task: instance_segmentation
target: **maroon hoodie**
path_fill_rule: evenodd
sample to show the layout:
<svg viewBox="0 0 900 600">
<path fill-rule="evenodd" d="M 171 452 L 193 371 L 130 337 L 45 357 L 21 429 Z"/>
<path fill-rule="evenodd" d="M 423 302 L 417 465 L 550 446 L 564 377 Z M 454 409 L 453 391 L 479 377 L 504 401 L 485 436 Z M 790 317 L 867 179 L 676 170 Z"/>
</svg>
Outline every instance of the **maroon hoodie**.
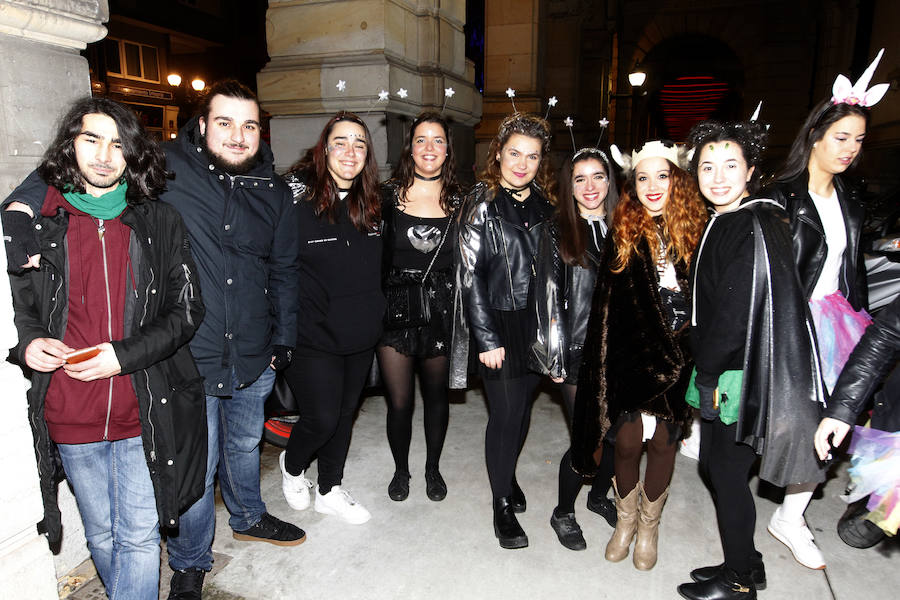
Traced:
<svg viewBox="0 0 900 600">
<path fill-rule="evenodd" d="M 63 342 L 76 350 L 123 338 L 126 287 L 131 284 L 127 274 L 131 268 L 128 251 L 131 230 L 118 219 L 101 221 L 75 208 L 67 202 L 57 189 L 49 187 L 41 213 L 45 216 L 53 216 L 60 207 L 68 213 L 69 219 L 66 238 L 68 263 L 68 314 Z M 75 444 L 135 437 L 141 434 L 138 403 L 129 375 L 120 375 L 88 382 L 79 381 L 70 377 L 60 368 L 52 376 L 45 402 L 45 417 L 51 438 L 58 443 Z M 101 238 L 97 232 L 101 224 L 105 230 Z"/>
</svg>

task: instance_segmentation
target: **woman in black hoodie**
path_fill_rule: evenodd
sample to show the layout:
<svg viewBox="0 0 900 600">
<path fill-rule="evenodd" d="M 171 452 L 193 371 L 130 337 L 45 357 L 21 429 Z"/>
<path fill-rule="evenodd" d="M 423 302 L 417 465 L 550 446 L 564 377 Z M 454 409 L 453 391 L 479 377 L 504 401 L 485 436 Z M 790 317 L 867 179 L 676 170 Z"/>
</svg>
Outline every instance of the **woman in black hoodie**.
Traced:
<svg viewBox="0 0 900 600">
<path fill-rule="evenodd" d="M 280 458 L 285 498 L 293 509 L 302 510 L 309 506 L 312 483 L 305 474 L 314 456 L 318 456 L 318 477 L 315 507 L 317 512 L 336 515 L 351 524 L 365 523 L 371 514 L 340 486 L 349 445 L 354 413 L 373 358 L 374 348 L 380 336 L 385 305 L 381 284 L 380 202 L 377 169 L 370 134 L 364 122 L 354 114 L 341 111 L 329 120 L 316 143 L 285 177 L 300 207 L 298 212 L 300 299 L 297 344 L 291 364 L 284 373 L 299 404 L 300 417 Z"/>
</svg>

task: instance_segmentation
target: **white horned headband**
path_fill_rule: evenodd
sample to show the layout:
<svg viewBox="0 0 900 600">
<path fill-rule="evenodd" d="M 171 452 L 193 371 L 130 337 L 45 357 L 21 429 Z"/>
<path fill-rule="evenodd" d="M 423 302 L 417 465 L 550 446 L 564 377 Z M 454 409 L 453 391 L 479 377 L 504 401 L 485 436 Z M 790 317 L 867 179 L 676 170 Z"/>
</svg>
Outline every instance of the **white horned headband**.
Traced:
<svg viewBox="0 0 900 600">
<path fill-rule="evenodd" d="M 611 155 L 614 161 L 628 174 L 644 159 L 657 157 L 665 159 L 682 169 L 686 167 L 685 153 L 675 145 L 667 145 L 660 141 L 651 141 L 644 144 L 639 151 L 634 152 L 630 155 L 622 153 L 615 144 L 610 146 Z"/>
<path fill-rule="evenodd" d="M 878 84 L 866 89 L 884 52 L 883 47 L 874 60 L 863 73 L 855 84 L 851 84 L 848 78 L 840 74 L 836 78 L 832 90 L 833 94 L 831 101 L 834 105 L 842 103 L 867 107 L 871 107 L 878 103 L 889 89 L 890 84 L 886 83 Z"/>
</svg>

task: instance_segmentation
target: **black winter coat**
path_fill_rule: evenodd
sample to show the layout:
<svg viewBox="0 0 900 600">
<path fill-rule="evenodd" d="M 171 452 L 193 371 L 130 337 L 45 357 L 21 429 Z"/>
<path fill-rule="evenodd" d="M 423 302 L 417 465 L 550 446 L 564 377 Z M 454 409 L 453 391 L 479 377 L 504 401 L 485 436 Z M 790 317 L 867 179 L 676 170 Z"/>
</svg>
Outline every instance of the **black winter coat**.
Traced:
<svg viewBox="0 0 900 600">
<path fill-rule="evenodd" d="M 800 279 L 806 293 L 807 299 L 811 298 L 825 261 L 827 248 L 823 226 L 817 210 L 808 192 L 808 172 L 804 171 L 792 180 L 770 184 L 756 197 L 773 199 L 784 207 L 789 214 L 794 254 Z M 843 264 L 839 280 L 840 290 L 856 311 L 868 306 L 866 276 L 860 239 L 864 215 L 864 211 L 860 201 L 860 190 L 855 186 L 851 186 L 839 176 L 835 176 L 833 181 L 844 218 L 847 235 L 847 244 L 843 257 Z"/>
<path fill-rule="evenodd" d="M 144 451 L 154 488 L 160 524 L 164 527 L 177 528 L 180 512 L 204 494 L 207 450 L 206 403 L 201 379 L 187 345 L 204 314 L 189 243 L 183 223 L 176 210 L 160 202 L 150 201 L 127 207 L 120 218 L 132 231 L 128 250 L 136 283 L 129 280 L 124 319 L 126 338 L 112 342 L 123 375 L 129 375 L 138 400 Z M 64 338 L 68 303 L 67 213 L 61 210 L 51 217 L 38 216 L 36 227 L 41 248 L 41 269 L 10 276 L 19 341 L 13 356 L 24 366 L 24 352 L 32 340 L 42 337 Z M 61 518 L 57 502 L 57 484 L 64 476 L 55 444 L 51 441 L 44 418 L 44 400 L 52 374 L 28 371 L 33 386 L 27 393 L 45 512 L 41 528 L 47 531 L 52 548 L 61 538 Z"/>
<path fill-rule="evenodd" d="M 232 386 L 232 366 L 240 384 L 252 383 L 270 363 L 274 344 L 293 348 L 296 339 L 299 284 L 297 266 L 298 248 L 296 207 L 290 189 L 274 171 L 273 156 L 268 146 L 261 141 L 259 162 L 248 174 L 231 176 L 212 164 L 199 136 L 198 121 L 195 117 L 182 128 L 177 139 L 164 144 L 168 168 L 175 176 L 160 199 L 178 208 L 186 224 L 198 269 L 198 278 L 203 290 L 207 313 L 191 344 L 191 350 L 204 377 L 206 394 L 230 395 Z"/>
</svg>

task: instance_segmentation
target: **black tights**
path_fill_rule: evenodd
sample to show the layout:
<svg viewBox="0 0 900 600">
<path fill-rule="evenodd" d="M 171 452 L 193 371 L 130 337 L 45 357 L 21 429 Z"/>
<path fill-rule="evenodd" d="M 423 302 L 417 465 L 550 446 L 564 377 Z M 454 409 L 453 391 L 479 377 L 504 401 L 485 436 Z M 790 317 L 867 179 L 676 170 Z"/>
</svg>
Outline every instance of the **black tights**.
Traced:
<svg viewBox="0 0 900 600">
<path fill-rule="evenodd" d="M 484 378 L 483 382 L 488 402 L 489 416 L 485 438 L 485 450 L 488 475 L 494 499 L 511 495 L 517 460 L 526 436 L 530 419 L 532 401 L 539 379 L 538 374 L 529 374 L 519 377 L 496 379 Z"/>
<path fill-rule="evenodd" d="M 620 497 L 626 497 L 635 487 L 640 477 L 640 464 L 643 447 L 643 429 L 641 415 L 636 413 L 633 418 L 626 417 L 616 433 L 614 466 L 617 489 Z M 644 480 L 644 487 L 647 498 L 654 502 L 668 487 L 674 468 L 675 458 L 678 447 L 678 435 L 672 435 L 670 425 L 658 418 L 655 433 L 647 444 L 648 457 Z"/>
<path fill-rule="evenodd" d="M 726 426 L 719 419 L 701 421 L 700 470 L 711 486 L 726 565 L 741 574 L 749 572 L 761 559 L 753 540 L 756 521 L 756 510 L 753 496 L 748 483 L 751 469 L 757 457 L 751 446 L 736 442 L 736 424 Z"/>
<path fill-rule="evenodd" d="M 557 516 L 574 512 L 574 504 L 578 494 L 584 482 L 583 477 L 571 467 L 571 448 L 563 456 L 560 462 L 558 478 L 558 504 L 556 510 Z M 605 498 L 610 487 L 613 474 L 614 456 L 614 447 L 604 440 L 602 452 L 597 470 L 593 478 L 590 494 L 595 500 Z M 563 384 L 562 389 L 567 417 L 571 421 L 574 411 L 574 405 L 577 386 L 570 384 Z"/>
<path fill-rule="evenodd" d="M 414 375 L 418 370 L 421 395 L 424 406 L 424 425 L 426 445 L 426 470 L 438 470 L 440 458 L 448 426 L 449 408 L 448 399 L 449 359 L 446 355 L 429 358 L 419 358 L 406 355 L 389 346 L 378 346 L 377 354 L 382 376 L 387 392 L 388 400 L 387 425 L 387 436 L 395 464 L 395 471 L 410 473 L 408 458 L 412 431 L 412 420 L 415 402 Z"/>
</svg>

